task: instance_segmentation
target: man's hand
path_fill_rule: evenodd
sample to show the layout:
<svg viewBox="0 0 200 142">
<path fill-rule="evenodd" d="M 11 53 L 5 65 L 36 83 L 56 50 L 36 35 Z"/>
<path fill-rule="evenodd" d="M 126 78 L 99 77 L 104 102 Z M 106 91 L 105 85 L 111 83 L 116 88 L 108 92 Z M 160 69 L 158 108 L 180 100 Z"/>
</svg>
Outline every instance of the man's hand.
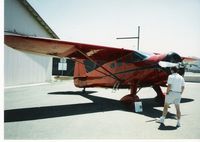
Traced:
<svg viewBox="0 0 200 142">
<path fill-rule="evenodd" d="M 166 94 L 167 96 L 171 88 L 171 84 L 168 84 L 166 92 Z"/>
</svg>

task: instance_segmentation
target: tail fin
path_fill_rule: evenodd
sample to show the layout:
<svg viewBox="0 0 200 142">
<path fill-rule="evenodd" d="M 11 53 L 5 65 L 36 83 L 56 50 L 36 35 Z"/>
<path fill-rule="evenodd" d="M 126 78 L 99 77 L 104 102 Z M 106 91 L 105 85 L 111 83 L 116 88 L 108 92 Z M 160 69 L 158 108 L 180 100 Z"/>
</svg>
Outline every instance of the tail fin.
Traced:
<svg viewBox="0 0 200 142">
<path fill-rule="evenodd" d="M 86 69 L 84 64 L 84 60 L 82 59 L 77 59 L 75 64 L 74 75 L 74 83 L 76 87 L 86 87 L 87 85 L 87 79 L 86 72 L 87 74 Z"/>
</svg>

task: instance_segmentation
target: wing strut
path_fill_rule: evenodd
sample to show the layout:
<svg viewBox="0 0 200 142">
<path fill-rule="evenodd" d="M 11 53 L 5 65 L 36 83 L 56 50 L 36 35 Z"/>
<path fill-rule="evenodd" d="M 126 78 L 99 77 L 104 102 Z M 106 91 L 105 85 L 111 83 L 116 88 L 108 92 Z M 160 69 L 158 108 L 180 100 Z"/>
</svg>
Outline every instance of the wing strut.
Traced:
<svg viewBox="0 0 200 142">
<path fill-rule="evenodd" d="M 118 81 L 114 84 L 113 89 L 112 93 L 113 91 L 113 93 L 119 88 L 120 82 Z"/>
<path fill-rule="evenodd" d="M 112 77 L 120 82 L 122 81 L 122 80 L 118 78 L 118 77 L 108 70 L 101 65 L 100 65 L 87 55 L 84 53 L 79 49 L 77 51 L 83 55 L 88 59 L 98 66 L 99 67 L 100 67 L 105 71 L 111 75 Z"/>
</svg>

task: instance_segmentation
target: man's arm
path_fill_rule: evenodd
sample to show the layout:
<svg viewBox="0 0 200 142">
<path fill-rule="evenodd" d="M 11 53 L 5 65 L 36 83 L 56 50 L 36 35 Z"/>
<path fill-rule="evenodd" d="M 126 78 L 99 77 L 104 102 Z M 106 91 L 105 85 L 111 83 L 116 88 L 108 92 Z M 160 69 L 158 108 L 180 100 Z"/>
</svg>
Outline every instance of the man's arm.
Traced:
<svg viewBox="0 0 200 142">
<path fill-rule="evenodd" d="M 181 88 L 181 95 L 183 92 L 185 87 L 183 85 Z"/>
<path fill-rule="evenodd" d="M 181 94 L 182 94 L 185 88 L 185 81 L 183 77 L 182 78 L 181 90 Z"/>
<path fill-rule="evenodd" d="M 168 84 L 166 92 L 167 95 L 171 89 L 171 84 Z"/>
</svg>

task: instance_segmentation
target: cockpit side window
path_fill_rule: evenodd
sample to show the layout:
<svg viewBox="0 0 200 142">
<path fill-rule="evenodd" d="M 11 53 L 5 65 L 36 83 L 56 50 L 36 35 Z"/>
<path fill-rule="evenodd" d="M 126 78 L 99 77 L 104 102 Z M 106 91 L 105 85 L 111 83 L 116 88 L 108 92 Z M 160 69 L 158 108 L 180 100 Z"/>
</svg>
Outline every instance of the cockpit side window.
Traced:
<svg viewBox="0 0 200 142">
<path fill-rule="evenodd" d="M 98 66 L 94 63 L 91 61 L 87 59 L 83 61 L 85 62 L 84 63 L 86 70 L 86 72 L 90 72 L 97 68 Z"/>
<path fill-rule="evenodd" d="M 110 68 L 115 68 L 115 63 L 113 61 L 110 65 Z"/>
<path fill-rule="evenodd" d="M 117 66 L 122 66 L 122 58 L 119 58 L 117 61 Z"/>
</svg>

